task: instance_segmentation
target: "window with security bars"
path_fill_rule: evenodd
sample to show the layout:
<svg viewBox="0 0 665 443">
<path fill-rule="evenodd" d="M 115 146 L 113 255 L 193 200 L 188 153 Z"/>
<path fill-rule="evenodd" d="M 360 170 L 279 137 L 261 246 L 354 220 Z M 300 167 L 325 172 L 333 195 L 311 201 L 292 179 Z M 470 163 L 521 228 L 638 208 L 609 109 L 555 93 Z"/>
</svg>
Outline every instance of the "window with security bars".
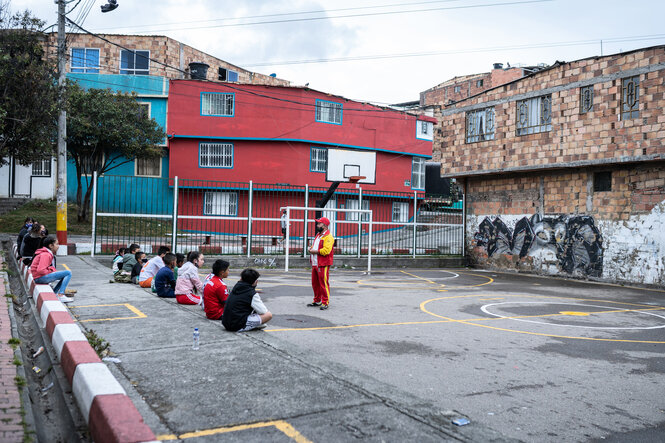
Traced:
<svg viewBox="0 0 665 443">
<path fill-rule="evenodd" d="M 495 134 L 495 111 L 494 107 L 489 107 L 483 109 L 472 111 L 466 113 L 466 143 L 470 143 L 488 140 L 494 140 Z"/>
<path fill-rule="evenodd" d="M 525 135 L 550 131 L 552 127 L 551 95 L 546 95 L 529 99 L 521 100 L 517 102 L 517 110 L 516 135 Z"/>
<path fill-rule="evenodd" d="M 409 203 L 405 202 L 393 202 L 392 209 L 392 222 L 400 223 L 404 223 L 408 222 L 409 214 Z"/>
<path fill-rule="evenodd" d="M 425 140 L 429 140 L 429 141 L 433 140 L 433 123 L 431 122 L 421 120 L 417 120 L 416 123 L 417 124 L 416 137 L 418 139 Z"/>
<path fill-rule="evenodd" d="M 135 161 L 135 176 L 161 177 L 161 158 L 137 158 Z"/>
<path fill-rule="evenodd" d="M 200 143 L 199 152 L 199 167 L 224 168 L 233 168 L 233 144 L 229 143 Z"/>
<path fill-rule="evenodd" d="M 203 93 L 201 93 L 201 115 L 214 116 L 234 116 L 234 93 Z"/>
<path fill-rule="evenodd" d="M 316 100 L 315 115 L 316 121 L 321 122 L 335 124 L 342 124 L 342 109 L 343 107 L 341 103 L 338 103 L 320 100 Z"/>
<path fill-rule="evenodd" d="M 32 163 L 32 176 L 38 176 L 51 177 L 51 159 L 42 160 Z"/>
<path fill-rule="evenodd" d="M 127 75 L 149 75 L 149 64 L 150 52 L 143 50 L 121 50 L 120 74 Z"/>
<path fill-rule="evenodd" d="M 370 210 L 370 204 L 369 200 L 362 200 L 362 208 L 359 207 L 359 201 L 356 199 L 347 199 L 345 203 L 346 205 L 346 209 L 355 209 Z M 369 213 L 350 213 L 346 213 L 346 220 L 351 221 L 358 221 L 362 218 L 362 222 L 369 222 Z"/>
<path fill-rule="evenodd" d="M 421 157 L 413 157 L 412 162 L 411 187 L 413 189 L 424 189 L 425 183 L 425 159 Z"/>
<path fill-rule="evenodd" d="M 100 49 L 84 48 L 72 48 L 71 53 L 71 73 L 99 73 L 100 64 L 99 59 Z"/>
<path fill-rule="evenodd" d="M 621 111 L 621 120 L 624 120 L 639 117 L 639 75 L 622 79 Z"/>
<path fill-rule="evenodd" d="M 205 192 L 204 197 L 204 215 L 212 215 L 233 216 L 237 215 L 238 192 Z"/>
<path fill-rule="evenodd" d="M 321 172 L 325 173 L 327 170 L 327 148 L 311 148 L 310 153 L 310 172 Z"/>
<path fill-rule="evenodd" d="M 584 114 L 593 110 L 593 86 L 588 86 L 580 88 L 580 113 Z"/>
</svg>

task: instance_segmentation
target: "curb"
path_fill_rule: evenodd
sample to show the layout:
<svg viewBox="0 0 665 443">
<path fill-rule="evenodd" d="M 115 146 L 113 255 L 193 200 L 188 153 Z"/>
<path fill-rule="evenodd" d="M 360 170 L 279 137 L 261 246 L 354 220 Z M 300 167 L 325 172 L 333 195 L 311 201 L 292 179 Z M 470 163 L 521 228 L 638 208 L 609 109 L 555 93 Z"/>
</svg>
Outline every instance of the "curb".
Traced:
<svg viewBox="0 0 665 443">
<path fill-rule="evenodd" d="M 107 367 L 99 358 L 64 304 L 60 302 L 49 285 L 35 284 L 28 266 L 17 260 L 18 266 L 41 319 L 43 325 L 50 339 L 65 375 L 72 386 L 72 391 L 78 405 L 88 425 L 92 439 L 97 443 L 136 442 L 154 442 L 156 438 L 122 387 Z M 16 244 L 13 248 L 14 257 L 18 260 Z"/>
</svg>

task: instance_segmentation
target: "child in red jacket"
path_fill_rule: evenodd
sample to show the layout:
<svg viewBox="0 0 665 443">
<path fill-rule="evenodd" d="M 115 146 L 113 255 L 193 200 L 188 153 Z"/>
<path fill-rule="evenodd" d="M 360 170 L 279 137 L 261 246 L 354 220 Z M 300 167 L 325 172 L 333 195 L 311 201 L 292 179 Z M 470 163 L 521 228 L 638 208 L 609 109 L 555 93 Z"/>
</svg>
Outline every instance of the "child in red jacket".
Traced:
<svg viewBox="0 0 665 443">
<path fill-rule="evenodd" d="M 67 270 L 61 271 L 56 271 L 56 260 L 55 256 L 59 246 L 57 238 L 50 236 L 44 240 L 43 247 L 37 250 L 33 257 L 30 270 L 36 284 L 48 284 L 54 282 L 58 282 L 53 289 L 61 302 L 66 303 L 72 302 L 73 298 L 66 296 L 67 286 L 71 278 L 71 271 Z"/>
<path fill-rule="evenodd" d="M 212 277 L 206 282 L 203 295 L 204 303 L 204 308 L 207 318 L 215 320 L 221 320 L 223 313 L 226 301 L 229 295 L 227 287 L 223 279 L 228 277 L 229 273 L 229 262 L 221 259 L 214 261 L 212 268 Z"/>
</svg>

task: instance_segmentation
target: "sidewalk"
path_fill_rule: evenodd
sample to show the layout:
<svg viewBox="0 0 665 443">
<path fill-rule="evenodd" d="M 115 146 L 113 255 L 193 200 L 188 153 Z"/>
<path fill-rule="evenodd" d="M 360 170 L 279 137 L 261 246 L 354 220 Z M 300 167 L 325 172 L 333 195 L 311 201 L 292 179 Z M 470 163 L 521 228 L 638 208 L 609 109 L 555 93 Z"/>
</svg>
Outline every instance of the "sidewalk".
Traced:
<svg viewBox="0 0 665 443">
<path fill-rule="evenodd" d="M 9 311 L 12 307 L 12 299 L 6 297 L 7 293 L 6 283 L 3 272 L 0 276 L 0 299 L 4 301 L 3 306 L 0 310 L 0 429 L 0 442 L 18 442 L 23 441 L 24 434 L 21 413 L 20 393 L 16 384 L 17 368 L 13 363 L 14 359 L 14 352 L 8 341 L 12 338 L 12 328 Z M 4 258 L 0 257 L 0 268 L 4 263 Z"/>
</svg>

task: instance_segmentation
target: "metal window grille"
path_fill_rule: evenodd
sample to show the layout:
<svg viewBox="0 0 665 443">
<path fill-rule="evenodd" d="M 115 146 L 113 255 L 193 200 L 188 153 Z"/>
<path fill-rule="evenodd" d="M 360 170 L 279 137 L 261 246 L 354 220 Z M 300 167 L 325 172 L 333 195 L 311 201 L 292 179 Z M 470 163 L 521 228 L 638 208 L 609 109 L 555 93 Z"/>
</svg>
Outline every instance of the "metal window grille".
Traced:
<svg viewBox="0 0 665 443">
<path fill-rule="evenodd" d="M 148 176 L 157 177 L 161 176 L 161 158 L 138 158 L 135 160 L 136 166 L 136 176 Z"/>
<path fill-rule="evenodd" d="M 425 173 L 425 160 L 420 157 L 414 157 L 412 161 L 412 180 L 411 187 L 415 189 L 424 189 Z"/>
<path fill-rule="evenodd" d="M 51 177 L 51 159 L 45 159 L 32 164 L 32 176 L 40 176 Z"/>
<path fill-rule="evenodd" d="M 202 103 L 201 106 L 201 111 L 202 115 L 221 116 L 234 116 L 234 94 L 216 93 L 202 93 L 201 98 Z"/>
<path fill-rule="evenodd" d="M 516 135 L 525 135 L 550 131 L 552 126 L 551 95 L 547 95 L 539 97 L 517 101 L 517 120 L 516 124 L 517 128 Z"/>
<path fill-rule="evenodd" d="M 392 211 L 392 221 L 395 222 L 404 223 L 408 221 L 409 207 L 409 202 L 393 202 Z"/>
<path fill-rule="evenodd" d="M 99 49 L 85 48 L 72 48 L 71 57 L 71 72 L 76 73 L 99 73 Z"/>
<path fill-rule="evenodd" d="M 204 215 L 222 215 L 233 216 L 237 214 L 237 208 L 238 196 L 237 192 L 213 192 L 207 191 L 204 196 Z"/>
<path fill-rule="evenodd" d="M 121 50 L 120 74 L 129 75 L 149 75 L 149 59 L 150 55 L 149 51 L 139 50 Z"/>
<path fill-rule="evenodd" d="M 316 101 L 316 120 L 318 121 L 339 124 L 341 124 L 342 120 L 342 104 L 338 103 L 322 101 Z"/>
<path fill-rule="evenodd" d="M 466 143 L 470 143 L 488 140 L 493 140 L 495 136 L 495 111 L 494 106 L 480 110 L 472 111 L 466 113 Z"/>
<path fill-rule="evenodd" d="M 310 170 L 313 172 L 327 172 L 327 148 L 311 148 L 310 165 Z"/>
<path fill-rule="evenodd" d="M 580 113 L 584 114 L 593 110 L 593 86 L 588 86 L 580 88 Z"/>
<path fill-rule="evenodd" d="M 621 111 L 621 119 L 624 120 L 639 117 L 639 75 L 622 79 Z"/>
<path fill-rule="evenodd" d="M 362 206 L 360 209 L 358 199 L 347 198 L 345 202 L 346 209 L 355 209 L 370 210 L 370 204 L 369 200 L 362 200 Z M 347 221 L 359 221 L 361 218 L 363 222 L 369 222 L 369 214 L 363 214 L 361 215 L 357 213 L 347 213 L 345 217 Z"/>
<path fill-rule="evenodd" d="M 200 149 L 199 162 L 201 167 L 208 167 L 233 168 L 233 144 L 229 143 L 200 143 Z"/>
</svg>

